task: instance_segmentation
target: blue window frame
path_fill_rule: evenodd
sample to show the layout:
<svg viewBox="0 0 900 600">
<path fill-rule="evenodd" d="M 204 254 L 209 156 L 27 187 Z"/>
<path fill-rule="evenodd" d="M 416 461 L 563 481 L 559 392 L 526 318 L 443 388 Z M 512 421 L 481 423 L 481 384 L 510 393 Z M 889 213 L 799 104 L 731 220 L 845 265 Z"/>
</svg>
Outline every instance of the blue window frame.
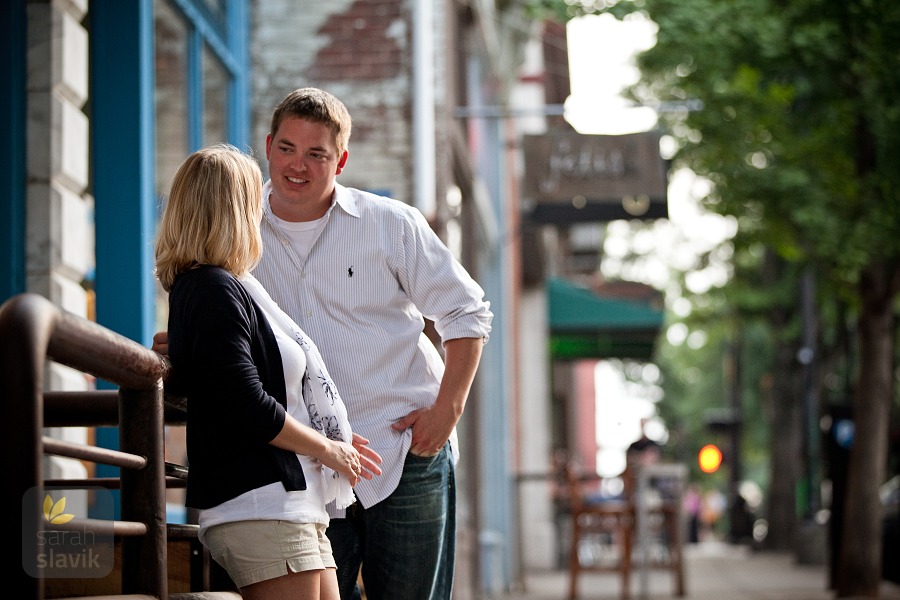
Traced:
<svg viewBox="0 0 900 600">
<path fill-rule="evenodd" d="M 246 142 L 248 135 L 248 69 L 246 24 L 249 22 L 245 0 L 225 0 L 218 2 L 198 0 L 156 0 L 157 7 L 172 6 L 184 20 L 187 31 L 186 57 L 188 92 L 188 112 L 189 152 L 214 141 L 228 141 L 237 145 Z M 206 97 L 211 88 L 206 84 L 212 71 L 220 71 L 225 83 L 222 89 L 227 112 L 224 116 L 225 136 L 221 139 L 208 139 L 204 125 L 208 123 L 208 117 L 205 113 L 209 106 Z"/>
</svg>

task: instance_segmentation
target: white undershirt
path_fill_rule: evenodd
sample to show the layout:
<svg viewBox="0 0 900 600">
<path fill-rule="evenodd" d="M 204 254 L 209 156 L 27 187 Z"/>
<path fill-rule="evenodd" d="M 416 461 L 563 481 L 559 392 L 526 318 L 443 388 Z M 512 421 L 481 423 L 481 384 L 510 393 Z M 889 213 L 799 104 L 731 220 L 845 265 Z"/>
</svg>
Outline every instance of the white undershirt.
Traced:
<svg viewBox="0 0 900 600">
<path fill-rule="evenodd" d="M 280 229 L 292 248 L 298 256 L 305 259 L 307 257 L 320 229 L 324 225 L 328 218 L 328 213 L 324 216 L 313 221 L 299 222 L 291 222 L 279 218 L 269 209 L 267 213 L 267 218 Z"/>
</svg>

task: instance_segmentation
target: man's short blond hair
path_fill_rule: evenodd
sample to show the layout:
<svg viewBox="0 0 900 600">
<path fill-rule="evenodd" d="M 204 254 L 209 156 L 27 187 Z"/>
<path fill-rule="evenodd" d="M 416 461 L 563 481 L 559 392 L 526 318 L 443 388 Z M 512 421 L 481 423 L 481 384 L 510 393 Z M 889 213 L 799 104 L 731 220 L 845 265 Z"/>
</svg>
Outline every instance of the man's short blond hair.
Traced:
<svg viewBox="0 0 900 600">
<path fill-rule="evenodd" d="M 339 154 L 348 150 L 349 142 L 352 126 L 351 117 L 345 105 L 336 96 L 317 88 L 307 87 L 295 90 L 289 94 L 278 104 L 273 113 L 269 135 L 274 137 L 283 121 L 288 118 L 300 118 L 325 125 L 330 128 L 333 133 Z"/>
</svg>

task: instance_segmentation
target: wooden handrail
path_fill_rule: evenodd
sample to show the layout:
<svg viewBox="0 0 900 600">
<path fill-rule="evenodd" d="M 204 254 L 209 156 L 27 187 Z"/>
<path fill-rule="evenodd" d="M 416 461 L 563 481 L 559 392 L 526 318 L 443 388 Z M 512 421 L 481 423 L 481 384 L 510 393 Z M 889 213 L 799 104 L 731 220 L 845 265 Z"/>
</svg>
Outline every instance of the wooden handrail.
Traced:
<svg viewBox="0 0 900 600">
<path fill-rule="evenodd" d="M 148 463 L 147 458 L 109 449 L 79 444 L 44 436 L 42 440 L 44 454 L 54 455 L 85 460 L 110 465 L 138 470 L 146 467 Z"/>
<path fill-rule="evenodd" d="M 146 594 L 162 599 L 168 598 L 166 566 L 167 559 L 165 510 L 164 415 L 163 383 L 171 373 L 170 361 L 135 342 L 100 325 L 63 311 L 41 296 L 31 293 L 14 296 L 0 306 L 0 395 L 2 406 L 4 472 L 12 484 L 3 499 L 7 517 L 2 525 L 6 540 L 22 539 L 23 562 L 38 548 L 26 532 L 43 530 L 44 517 L 40 501 L 26 502 L 25 498 L 42 498 L 44 494 L 31 492 L 44 488 L 42 458 L 46 452 L 95 460 L 108 460 L 121 466 L 121 521 L 102 525 L 126 536 L 122 540 L 122 586 L 124 594 Z M 44 373 L 49 360 L 120 386 L 117 395 L 120 452 L 81 446 L 44 437 Z M 13 569 L 6 586 L 17 591 L 17 597 L 40 600 L 44 597 L 43 581 L 23 569 Z M 85 411 L 109 411 L 109 395 L 101 394 L 107 407 L 84 405 Z M 80 421 L 78 408 L 74 406 L 60 421 Z M 62 393 L 51 393 L 49 403 L 56 406 L 65 401 Z M 107 424 L 112 416 L 107 413 L 98 424 Z"/>
</svg>

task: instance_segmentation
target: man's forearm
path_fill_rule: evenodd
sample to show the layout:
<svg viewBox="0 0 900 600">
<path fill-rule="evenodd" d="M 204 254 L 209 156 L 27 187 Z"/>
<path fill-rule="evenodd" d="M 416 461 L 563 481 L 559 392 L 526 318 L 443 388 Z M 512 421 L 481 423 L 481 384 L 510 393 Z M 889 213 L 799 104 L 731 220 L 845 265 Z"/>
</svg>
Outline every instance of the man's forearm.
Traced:
<svg viewBox="0 0 900 600">
<path fill-rule="evenodd" d="M 479 364 L 484 343 L 482 338 L 459 338 L 447 341 L 444 345 L 445 369 L 440 388 L 435 404 L 443 407 L 445 403 L 451 408 L 457 422 L 461 416 Z"/>
</svg>

